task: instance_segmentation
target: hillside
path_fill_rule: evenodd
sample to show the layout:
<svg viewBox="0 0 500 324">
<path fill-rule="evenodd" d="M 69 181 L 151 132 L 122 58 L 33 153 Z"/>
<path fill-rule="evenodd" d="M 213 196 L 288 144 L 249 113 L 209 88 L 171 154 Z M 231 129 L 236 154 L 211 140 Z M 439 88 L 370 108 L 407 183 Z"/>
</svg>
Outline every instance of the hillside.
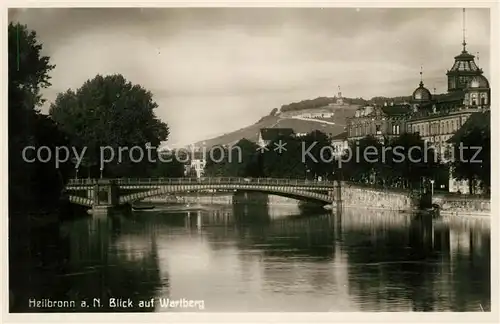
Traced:
<svg viewBox="0 0 500 324">
<path fill-rule="evenodd" d="M 354 115 L 355 109 L 359 107 L 358 105 L 345 105 L 340 108 L 332 107 L 328 107 L 335 113 L 333 117 L 312 119 L 298 117 L 306 110 L 301 110 L 295 111 L 293 115 L 288 114 L 285 118 L 282 113 L 274 116 L 266 116 L 254 124 L 246 127 L 220 136 L 195 143 L 194 145 L 198 147 L 211 147 L 217 145 L 230 145 L 235 143 L 244 138 L 255 142 L 258 138 L 258 133 L 261 128 L 292 128 L 295 133 L 308 133 L 315 130 L 321 131 L 332 136 L 339 134 L 345 130 L 345 119 Z"/>
</svg>

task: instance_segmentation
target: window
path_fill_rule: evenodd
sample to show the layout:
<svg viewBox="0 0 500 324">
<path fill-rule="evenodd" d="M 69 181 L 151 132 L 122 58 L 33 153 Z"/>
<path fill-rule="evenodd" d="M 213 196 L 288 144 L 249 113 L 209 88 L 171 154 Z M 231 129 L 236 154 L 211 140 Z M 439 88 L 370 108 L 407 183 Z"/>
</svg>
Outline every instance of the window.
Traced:
<svg viewBox="0 0 500 324">
<path fill-rule="evenodd" d="M 375 129 L 376 127 L 376 133 L 377 135 L 381 134 L 381 129 L 380 125 L 376 125 Z"/>
<path fill-rule="evenodd" d="M 472 106 L 476 106 L 477 104 L 477 97 L 475 93 L 471 95 L 472 99 Z"/>
<path fill-rule="evenodd" d="M 483 97 L 481 99 L 481 105 L 486 105 L 486 99 L 487 98 Z"/>
</svg>

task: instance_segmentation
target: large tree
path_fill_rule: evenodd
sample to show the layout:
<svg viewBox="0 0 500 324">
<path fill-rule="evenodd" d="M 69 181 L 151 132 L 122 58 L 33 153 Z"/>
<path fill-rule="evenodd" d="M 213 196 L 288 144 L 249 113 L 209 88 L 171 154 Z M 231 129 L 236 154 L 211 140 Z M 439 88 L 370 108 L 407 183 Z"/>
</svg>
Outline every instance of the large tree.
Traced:
<svg viewBox="0 0 500 324">
<path fill-rule="evenodd" d="M 252 177 L 258 177 L 262 175 L 259 163 L 258 144 L 243 138 L 235 144 L 227 147 L 215 147 L 208 151 L 206 155 L 207 162 L 205 168 L 205 175 L 210 176 Z"/>
<path fill-rule="evenodd" d="M 49 117 L 40 113 L 38 108 L 45 102 L 41 95 L 41 90 L 50 86 L 50 77 L 49 72 L 56 66 L 49 64 L 49 57 L 42 55 L 42 46 L 37 40 L 36 33 L 23 25 L 10 23 L 8 27 L 8 133 L 9 155 L 9 206 L 12 211 L 29 209 L 38 210 L 57 206 L 67 173 L 67 167 L 57 169 L 52 161 L 45 163 L 37 161 L 31 162 L 32 155 L 23 158 L 23 150 L 29 146 L 37 148 L 44 146 L 49 147 L 54 152 L 56 146 L 66 145 L 65 137 Z"/>
<path fill-rule="evenodd" d="M 307 171 L 306 162 L 302 155 L 302 144 L 301 140 L 293 136 L 279 136 L 270 142 L 262 152 L 260 155 L 260 163 L 264 177 L 281 178 L 302 179 L 307 176 Z"/>
<path fill-rule="evenodd" d="M 181 151 L 171 151 L 167 152 L 162 152 L 160 153 L 156 167 L 153 170 L 151 174 L 154 177 L 161 177 L 176 178 L 183 177 L 185 172 L 185 162 L 182 161 L 187 161 L 186 154 Z"/>
<path fill-rule="evenodd" d="M 378 139 L 372 136 L 368 136 L 358 140 L 349 142 L 349 152 L 343 157 L 342 161 L 346 161 L 341 164 L 343 176 L 344 180 L 349 180 L 361 183 L 372 183 L 377 181 L 377 174 L 384 166 L 384 159 L 382 158 L 383 150 L 383 145 Z"/>
<path fill-rule="evenodd" d="M 490 119 L 489 113 L 478 113 L 472 115 L 467 122 L 457 134 L 452 138 L 454 154 L 454 161 L 452 162 L 453 174 L 458 180 L 467 180 L 469 183 L 469 193 L 473 193 L 479 179 L 481 185 L 486 192 L 490 191 L 491 181 L 491 142 Z"/>
<path fill-rule="evenodd" d="M 403 181 L 404 187 L 417 189 L 425 182 L 426 183 L 430 180 L 436 180 L 440 169 L 440 162 L 439 157 L 432 146 L 426 144 L 418 134 L 410 133 L 403 133 L 398 137 L 391 141 L 391 159 L 393 166 L 393 173 Z"/>
<path fill-rule="evenodd" d="M 69 136 L 72 145 L 79 148 L 87 148 L 86 155 L 88 159 L 87 165 L 92 176 L 97 176 L 100 165 L 100 159 L 111 159 L 111 150 L 115 154 L 114 159 L 104 165 L 104 175 L 112 177 L 117 176 L 148 176 L 157 164 L 148 162 L 148 146 L 156 147 L 168 138 L 169 132 L 168 126 L 157 118 L 154 111 L 158 106 L 153 100 L 152 93 L 139 85 L 135 85 L 125 79 L 121 74 L 105 76 L 99 75 L 87 81 L 76 91 L 68 90 L 64 93 L 59 94 L 50 108 L 50 115 Z M 136 146 L 140 147 L 145 156 L 139 161 L 140 153 L 139 149 L 130 150 Z M 156 151 L 151 150 L 153 159 L 157 159 Z M 122 153 L 120 159 L 119 152 L 121 147 Z M 102 149 L 109 146 L 113 149 Z"/>
<path fill-rule="evenodd" d="M 306 169 L 307 178 L 315 178 L 332 179 L 335 169 L 336 171 L 337 164 L 333 157 L 334 149 L 328 136 L 324 133 L 318 130 L 315 130 L 297 139 L 301 147 L 300 150 L 303 155 L 301 159 Z"/>
</svg>

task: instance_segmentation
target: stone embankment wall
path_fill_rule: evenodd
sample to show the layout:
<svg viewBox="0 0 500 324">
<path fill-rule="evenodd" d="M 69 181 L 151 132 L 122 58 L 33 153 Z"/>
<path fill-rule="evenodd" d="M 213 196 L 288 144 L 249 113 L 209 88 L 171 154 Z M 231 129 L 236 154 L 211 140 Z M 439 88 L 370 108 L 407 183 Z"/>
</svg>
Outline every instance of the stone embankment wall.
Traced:
<svg viewBox="0 0 500 324">
<path fill-rule="evenodd" d="M 380 209 L 400 211 L 410 211 L 415 210 L 418 204 L 416 200 L 409 195 L 407 191 L 377 189 L 347 184 L 342 184 L 342 207 L 355 207 L 373 209 Z M 144 201 L 155 203 L 216 204 L 229 205 L 235 203 L 252 203 L 282 206 L 298 207 L 306 203 L 294 199 L 256 192 L 238 192 L 234 193 L 212 193 L 190 194 L 158 196 L 145 199 Z M 440 195 L 435 195 L 432 202 L 439 205 L 441 214 L 446 215 L 490 215 L 491 211 L 491 200 L 482 198 L 478 198 L 465 196 L 461 197 L 452 197 Z"/>
<path fill-rule="evenodd" d="M 229 205 L 235 203 L 241 203 L 250 204 L 255 203 L 260 204 L 279 205 L 283 205 L 296 207 L 303 203 L 303 202 L 293 199 L 279 196 L 256 192 L 238 192 L 234 193 L 210 193 L 169 195 L 150 197 L 143 200 L 143 201 L 153 203 L 171 203 L 192 204 L 196 203 L 201 204 L 220 204 Z"/>
<path fill-rule="evenodd" d="M 194 203 L 203 204 L 221 204 L 225 205 L 233 203 L 233 194 L 198 194 L 192 195 L 180 194 L 178 195 L 167 195 L 150 197 L 143 200 L 144 202 L 157 203 L 167 203 L 196 204 Z"/>
<path fill-rule="evenodd" d="M 491 200 L 486 198 L 470 197 L 467 196 L 459 197 L 436 195 L 433 199 L 433 203 L 437 204 L 441 207 L 439 212 L 443 215 L 469 215 L 486 216 L 491 214 Z"/>
<path fill-rule="evenodd" d="M 383 209 L 403 211 L 412 210 L 416 209 L 416 201 L 410 197 L 409 192 L 403 191 L 377 189 L 346 184 L 343 184 L 342 189 L 342 207 L 357 207 L 364 208 Z"/>
</svg>

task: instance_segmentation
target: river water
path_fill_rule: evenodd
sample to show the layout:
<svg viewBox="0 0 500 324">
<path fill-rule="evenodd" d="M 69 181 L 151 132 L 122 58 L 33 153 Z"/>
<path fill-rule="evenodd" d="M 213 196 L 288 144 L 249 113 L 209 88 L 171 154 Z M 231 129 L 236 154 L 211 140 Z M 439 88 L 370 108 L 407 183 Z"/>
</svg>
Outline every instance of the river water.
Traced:
<svg viewBox="0 0 500 324">
<path fill-rule="evenodd" d="M 287 207 L 237 204 L 232 206 L 209 205 L 192 209 L 170 207 L 109 217 L 89 216 L 33 232 L 29 241 L 29 256 L 11 266 L 11 312 L 108 312 L 112 311 L 179 312 L 299 311 L 303 312 L 352 311 L 490 311 L 490 224 L 488 218 L 449 217 L 435 220 L 391 212 L 350 209 L 339 211 L 314 210 L 300 213 Z"/>
</svg>

